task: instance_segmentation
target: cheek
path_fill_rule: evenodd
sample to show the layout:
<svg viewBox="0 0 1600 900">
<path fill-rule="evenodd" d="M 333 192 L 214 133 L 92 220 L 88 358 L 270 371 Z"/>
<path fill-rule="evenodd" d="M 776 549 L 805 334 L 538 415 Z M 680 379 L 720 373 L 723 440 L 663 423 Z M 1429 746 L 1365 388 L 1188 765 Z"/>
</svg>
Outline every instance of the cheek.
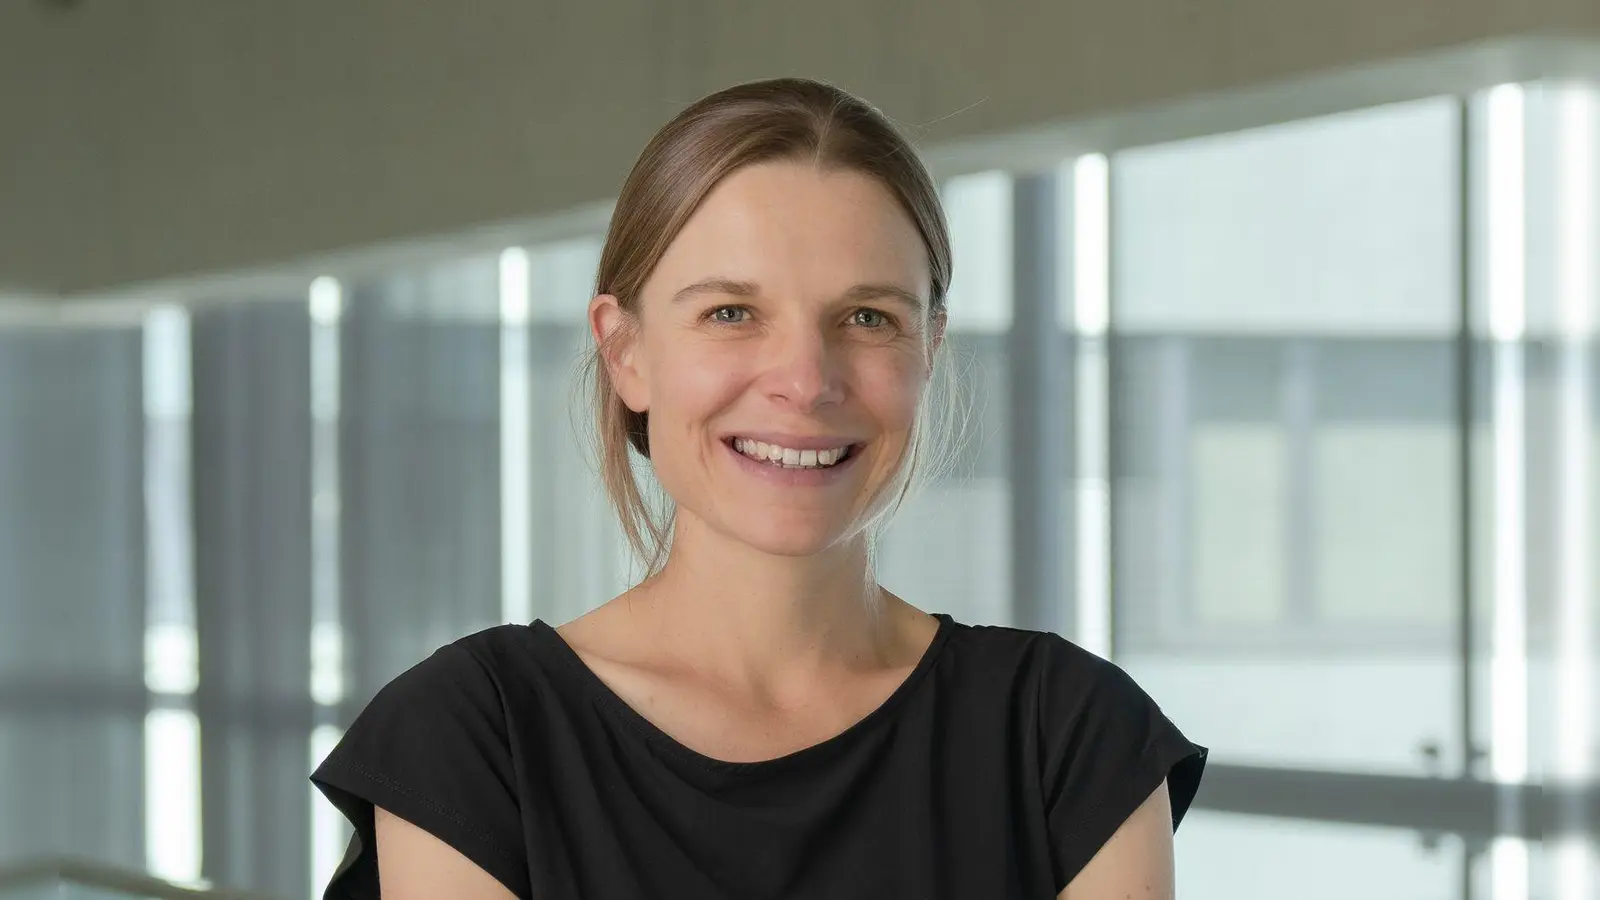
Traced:
<svg viewBox="0 0 1600 900">
<path fill-rule="evenodd" d="M 692 423 L 724 406 L 738 391 L 743 378 L 743 364 L 738 356 L 719 347 L 693 346 L 690 341 L 662 347 L 652 358 L 651 377 L 653 413 L 659 412 L 664 419 L 682 423 Z"/>
<path fill-rule="evenodd" d="M 919 359 L 909 354 L 895 353 L 875 356 L 862 362 L 857 368 L 858 385 L 862 399 L 873 411 L 887 429 L 897 430 L 909 428 L 925 388 L 926 372 Z"/>
</svg>

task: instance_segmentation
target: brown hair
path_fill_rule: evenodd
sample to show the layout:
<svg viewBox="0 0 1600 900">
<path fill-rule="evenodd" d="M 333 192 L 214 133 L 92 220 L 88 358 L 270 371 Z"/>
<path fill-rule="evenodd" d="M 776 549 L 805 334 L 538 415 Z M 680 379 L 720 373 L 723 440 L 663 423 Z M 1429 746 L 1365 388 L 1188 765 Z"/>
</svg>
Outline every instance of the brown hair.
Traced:
<svg viewBox="0 0 1600 900">
<path fill-rule="evenodd" d="M 725 177 L 748 165 L 779 160 L 809 161 L 825 169 L 857 171 L 878 179 L 896 198 L 917 228 L 927 251 L 931 278 L 930 317 L 943 318 L 952 265 L 948 232 L 935 184 L 905 138 L 881 112 L 841 89 L 811 79 L 785 78 L 743 84 L 714 93 L 692 104 L 667 123 L 646 146 L 625 181 L 615 205 L 598 268 L 595 293 L 612 295 L 636 323 L 641 289 L 666 250 L 710 191 Z M 618 397 L 603 358 L 608 347 L 596 347 L 589 359 L 603 482 L 630 545 L 652 575 L 663 564 L 671 527 L 671 513 L 653 515 L 634 472 L 629 447 L 648 460 L 647 413 L 635 413 Z M 900 500 L 904 500 L 925 430 L 920 428 L 908 459 Z"/>
</svg>

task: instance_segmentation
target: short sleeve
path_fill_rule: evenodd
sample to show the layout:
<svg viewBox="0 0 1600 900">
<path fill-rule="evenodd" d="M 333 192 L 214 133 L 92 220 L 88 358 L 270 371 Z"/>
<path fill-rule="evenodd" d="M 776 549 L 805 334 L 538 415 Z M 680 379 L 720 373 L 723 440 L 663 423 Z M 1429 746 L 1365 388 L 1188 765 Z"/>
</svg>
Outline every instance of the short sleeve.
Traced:
<svg viewBox="0 0 1600 900">
<path fill-rule="evenodd" d="M 310 779 L 353 825 L 354 833 L 347 855 L 326 889 L 324 898 L 379 898 L 373 807 L 381 807 L 440 839 L 497 879 L 518 897 L 529 897 L 530 887 L 502 693 L 481 660 L 460 643 L 449 645 L 387 684 L 368 704 Z"/>
<path fill-rule="evenodd" d="M 1043 791 L 1057 891 L 1065 887 L 1144 801 L 1167 780 L 1175 829 L 1179 826 L 1198 790 L 1208 750 L 1188 740 L 1123 669 L 1052 635 L 1039 689 Z"/>
</svg>

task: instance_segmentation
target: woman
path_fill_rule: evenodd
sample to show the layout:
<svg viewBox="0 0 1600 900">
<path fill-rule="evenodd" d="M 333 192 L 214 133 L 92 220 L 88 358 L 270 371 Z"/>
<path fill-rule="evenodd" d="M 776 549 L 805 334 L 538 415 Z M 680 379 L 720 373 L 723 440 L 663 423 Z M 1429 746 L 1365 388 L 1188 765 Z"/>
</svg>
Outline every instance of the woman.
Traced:
<svg viewBox="0 0 1600 900">
<path fill-rule="evenodd" d="M 650 574 L 637 586 L 567 625 L 500 626 L 449 645 L 384 688 L 313 777 L 357 828 L 350 854 L 326 895 L 410 900 L 423 897 L 490 898 L 1171 898 L 1173 831 L 1197 789 L 1205 750 L 1187 741 L 1123 672 L 1052 634 L 966 625 L 920 611 L 874 582 L 872 540 L 904 495 L 924 455 L 927 384 L 939 357 L 952 262 L 937 191 L 912 150 L 881 115 L 854 97 L 816 82 L 787 79 L 738 86 L 698 101 L 651 141 L 622 187 L 589 311 L 605 483 Z M 631 453 L 646 459 L 673 506 L 670 517 L 654 518 L 635 479 Z"/>
</svg>

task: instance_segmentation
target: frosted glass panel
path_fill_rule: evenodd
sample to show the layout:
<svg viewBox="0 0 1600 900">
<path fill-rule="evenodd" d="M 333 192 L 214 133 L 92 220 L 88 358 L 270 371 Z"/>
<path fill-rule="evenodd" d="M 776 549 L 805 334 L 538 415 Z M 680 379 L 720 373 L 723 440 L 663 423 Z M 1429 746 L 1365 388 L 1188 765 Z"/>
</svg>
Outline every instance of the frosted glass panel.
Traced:
<svg viewBox="0 0 1600 900">
<path fill-rule="evenodd" d="M 1136 149 L 1117 155 L 1113 170 L 1113 245 L 1124 264 L 1116 269 L 1114 315 L 1124 331 L 1307 332 L 1446 334 L 1458 299 L 1453 277 L 1457 231 L 1454 147 L 1457 117 L 1455 100 L 1439 98 L 1243 132 Z"/>
<path fill-rule="evenodd" d="M 1011 482 L 1006 458 L 1010 398 L 1006 336 L 1012 320 L 1012 178 L 1006 173 L 988 172 L 950 180 L 942 190 L 950 225 L 956 275 L 949 294 L 949 321 L 943 361 L 959 401 L 971 411 L 964 427 L 942 437 L 955 443 L 954 466 L 948 476 L 926 480 L 888 528 L 879 550 L 879 581 L 921 609 L 952 614 L 960 621 L 989 624 L 1011 624 Z"/>
<path fill-rule="evenodd" d="M 1185 900 L 1399 900 L 1459 900 L 1463 850 L 1458 840 L 1447 836 L 1428 843 L 1417 833 L 1401 830 L 1295 821 L 1201 811 L 1189 813 L 1176 840 L 1177 895 Z"/>
<path fill-rule="evenodd" d="M 1130 151 L 1113 159 L 1114 292 L 1113 427 L 1114 576 L 1118 658 L 1219 762 L 1432 775 L 1460 766 L 1460 681 L 1455 627 L 1460 595 L 1458 389 L 1453 340 L 1459 324 L 1456 102 L 1437 99 Z"/>
<path fill-rule="evenodd" d="M 1002 332 L 1009 326 L 1012 316 L 1012 178 L 1004 172 L 986 172 L 952 179 L 943 187 L 942 196 L 946 211 L 955 261 L 953 278 L 948 295 L 950 328 L 957 330 L 979 332 Z"/>
<path fill-rule="evenodd" d="M 1194 536 L 1194 603 L 1197 616 L 1208 623 L 1225 624 L 1272 622 L 1281 617 L 1285 560 L 1285 442 L 1280 429 L 1271 425 L 1233 424 L 1211 426 L 1194 433 L 1191 454 L 1194 487 L 1190 531 Z"/>
<path fill-rule="evenodd" d="M 1441 527 L 1441 511 L 1454 511 L 1456 490 L 1452 478 L 1457 456 L 1457 438 L 1446 423 L 1350 424 L 1319 431 L 1316 437 L 1312 501 L 1316 556 L 1313 580 L 1315 607 L 1327 621 L 1425 623 L 1448 621 L 1452 616 L 1458 579 L 1439 577 L 1451 571 L 1457 552 L 1455 531 Z"/>
</svg>

